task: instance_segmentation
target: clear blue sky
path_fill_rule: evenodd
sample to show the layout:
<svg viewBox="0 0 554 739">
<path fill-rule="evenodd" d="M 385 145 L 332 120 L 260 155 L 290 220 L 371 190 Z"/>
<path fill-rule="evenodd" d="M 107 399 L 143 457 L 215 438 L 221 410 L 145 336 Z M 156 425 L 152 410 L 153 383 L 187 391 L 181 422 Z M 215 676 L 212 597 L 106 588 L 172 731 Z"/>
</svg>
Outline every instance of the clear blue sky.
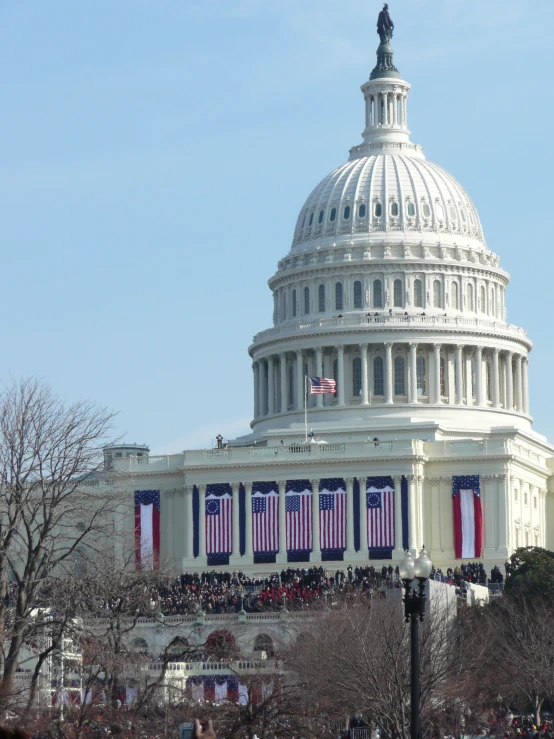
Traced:
<svg viewBox="0 0 554 739">
<path fill-rule="evenodd" d="M 247 431 L 252 409 L 252 374 L 247 348 L 254 333 L 271 325 L 272 304 L 266 281 L 289 248 L 296 216 L 309 192 L 325 174 L 346 160 L 349 147 L 360 142 L 364 104 L 359 89 L 373 67 L 377 42 L 375 23 L 381 1 L 353 0 L 0 0 L 1 159 L 0 194 L 2 351 L 0 379 L 37 374 L 70 399 L 85 396 L 119 411 L 118 422 L 128 441 L 148 442 L 155 453 L 208 445 L 218 431 L 228 437 Z M 425 147 L 426 156 L 454 174 L 468 191 L 480 213 L 488 243 L 512 278 L 507 297 L 509 320 L 527 329 L 535 345 L 530 362 L 531 404 L 536 429 L 554 439 L 552 375 L 553 268 L 551 214 L 554 207 L 552 119 L 554 57 L 552 0 L 433 0 L 392 0 L 389 7 L 396 26 L 394 42 L 396 64 L 410 84 L 409 121 L 413 140 Z"/>
</svg>

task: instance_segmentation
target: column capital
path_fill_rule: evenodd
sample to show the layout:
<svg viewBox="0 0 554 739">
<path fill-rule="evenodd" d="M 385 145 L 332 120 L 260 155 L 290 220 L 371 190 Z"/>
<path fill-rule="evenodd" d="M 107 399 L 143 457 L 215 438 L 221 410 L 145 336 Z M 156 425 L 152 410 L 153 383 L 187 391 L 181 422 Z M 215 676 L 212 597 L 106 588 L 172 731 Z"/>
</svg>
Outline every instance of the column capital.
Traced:
<svg viewBox="0 0 554 739">
<path fill-rule="evenodd" d="M 475 350 L 477 354 L 482 354 L 483 349 L 484 348 L 480 346 L 476 346 Z"/>
<path fill-rule="evenodd" d="M 400 481 L 401 484 L 402 476 L 403 475 L 393 475 L 392 478 L 395 483 L 397 482 L 395 481 Z"/>
<path fill-rule="evenodd" d="M 441 475 L 440 480 L 446 483 L 451 484 L 452 482 L 452 476 L 442 476 Z"/>
<path fill-rule="evenodd" d="M 279 357 L 280 359 L 284 359 L 286 355 L 286 352 L 282 351 L 284 352 L 279 352 Z"/>
<path fill-rule="evenodd" d="M 465 344 L 456 344 L 455 347 L 457 351 L 463 351 Z"/>
<path fill-rule="evenodd" d="M 413 350 L 413 349 L 417 349 L 418 345 L 418 342 L 409 342 L 408 344 L 409 348 Z"/>
<path fill-rule="evenodd" d="M 493 354 L 498 357 L 499 353 L 500 353 L 500 349 L 497 347 L 493 347 L 492 350 Z"/>
<path fill-rule="evenodd" d="M 433 349 L 435 352 L 439 352 L 440 351 L 442 347 L 442 343 L 433 343 Z"/>
<path fill-rule="evenodd" d="M 251 482 L 245 482 L 244 485 L 246 493 L 250 494 L 252 490 L 252 487 L 253 483 Z"/>
<path fill-rule="evenodd" d="M 412 474 L 410 474 L 405 476 L 409 484 L 415 482 L 416 476 Z"/>
<path fill-rule="evenodd" d="M 362 486 L 364 489 L 367 483 L 367 477 L 363 476 L 365 477 L 359 477 L 355 478 L 357 479 L 361 490 Z"/>
<path fill-rule="evenodd" d="M 384 345 L 386 349 L 391 349 L 393 345 L 393 342 L 385 342 Z"/>
<path fill-rule="evenodd" d="M 497 480 L 500 482 L 506 482 L 507 476 L 506 474 L 498 474 L 497 476 Z"/>
<path fill-rule="evenodd" d="M 319 487 L 320 479 L 318 478 L 316 479 L 310 479 L 310 483 L 312 487 L 312 492 L 319 491 Z"/>
<path fill-rule="evenodd" d="M 440 483 L 441 479 L 440 477 L 430 477 L 428 479 L 431 485 L 437 485 Z"/>
<path fill-rule="evenodd" d="M 279 492 L 281 492 L 281 490 L 285 491 L 286 489 L 286 480 L 278 480 L 276 481 L 277 483 L 279 488 Z"/>
<path fill-rule="evenodd" d="M 296 349 L 295 352 L 297 356 L 298 357 L 302 357 L 303 353 L 303 350 L 301 349 Z"/>
<path fill-rule="evenodd" d="M 198 484 L 197 487 L 199 491 L 201 494 L 205 494 L 207 486 L 206 484 Z"/>
<path fill-rule="evenodd" d="M 193 493 L 194 485 L 192 484 L 185 484 L 183 487 L 183 492 L 188 495 Z"/>
<path fill-rule="evenodd" d="M 348 478 L 344 478 L 346 484 L 348 485 L 352 485 L 354 482 L 354 477 L 346 477 Z"/>
<path fill-rule="evenodd" d="M 360 349 L 365 350 L 367 350 L 369 345 L 366 341 L 365 343 L 360 343 L 359 345 Z"/>
<path fill-rule="evenodd" d="M 234 482 L 230 484 L 232 485 L 231 486 L 233 494 L 238 493 L 240 489 L 240 482 Z"/>
<path fill-rule="evenodd" d="M 336 348 L 337 352 L 340 353 L 344 353 L 345 347 L 344 345 L 337 345 Z"/>
</svg>

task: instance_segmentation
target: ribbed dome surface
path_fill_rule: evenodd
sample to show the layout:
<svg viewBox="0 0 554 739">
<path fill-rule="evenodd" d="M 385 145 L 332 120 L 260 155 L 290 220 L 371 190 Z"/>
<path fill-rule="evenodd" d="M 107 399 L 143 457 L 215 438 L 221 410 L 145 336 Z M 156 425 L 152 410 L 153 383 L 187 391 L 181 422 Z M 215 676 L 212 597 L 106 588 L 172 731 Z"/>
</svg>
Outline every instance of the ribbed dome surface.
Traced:
<svg viewBox="0 0 554 739">
<path fill-rule="evenodd" d="M 293 251 L 313 248 L 312 240 L 341 241 L 341 236 L 366 233 L 378 235 L 384 232 L 432 232 L 457 238 L 460 245 L 471 241 L 474 248 L 486 248 L 482 230 L 477 212 L 463 188 L 447 171 L 423 158 L 398 154 L 378 154 L 354 159 L 337 168 L 322 180 L 308 198 L 298 218 L 293 244 Z"/>
</svg>

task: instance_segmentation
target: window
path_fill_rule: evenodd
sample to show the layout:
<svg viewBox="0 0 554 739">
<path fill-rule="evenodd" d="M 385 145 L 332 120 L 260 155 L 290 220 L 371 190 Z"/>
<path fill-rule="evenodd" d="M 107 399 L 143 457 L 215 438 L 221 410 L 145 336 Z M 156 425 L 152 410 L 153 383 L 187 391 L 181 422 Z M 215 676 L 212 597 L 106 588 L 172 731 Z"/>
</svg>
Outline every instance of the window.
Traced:
<svg viewBox="0 0 554 739">
<path fill-rule="evenodd" d="M 304 287 L 304 314 L 309 314 L 310 312 L 310 291 L 308 287 Z"/>
<path fill-rule="evenodd" d="M 350 218 L 351 210 L 350 206 L 345 206 L 344 209 L 343 214 L 343 218 L 344 220 L 348 220 Z"/>
<path fill-rule="evenodd" d="M 444 358 L 441 357 L 440 362 L 440 393 L 442 397 L 446 396 L 446 384 L 445 363 Z"/>
<path fill-rule="evenodd" d="M 324 211 L 322 210 L 321 210 L 318 217 L 318 223 L 321 224 L 323 220 L 324 215 Z"/>
<path fill-rule="evenodd" d="M 310 215 L 309 224 L 309 226 L 312 226 L 313 222 L 314 214 L 313 211 Z"/>
<path fill-rule="evenodd" d="M 144 638 L 135 638 L 132 643 L 135 650 L 142 653 L 147 653 L 148 651 L 148 644 Z"/>
<path fill-rule="evenodd" d="M 374 214 L 376 218 L 380 218 L 382 214 L 382 207 L 381 203 L 377 202 L 374 206 Z"/>
<path fill-rule="evenodd" d="M 260 634 L 255 637 L 253 652 L 265 652 L 267 656 L 273 656 L 274 652 L 274 648 L 273 643 L 271 636 L 264 634 Z"/>
<path fill-rule="evenodd" d="M 303 217 L 301 229 L 303 229 L 305 224 L 306 219 L 306 215 L 303 216 Z"/>
<path fill-rule="evenodd" d="M 396 357 L 394 360 L 394 391 L 395 395 L 405 395 L 405 363 L 403 357 Z"/>
<path fill-rule="evenodd" d="M 495 294 L 495 292 L 494 287 L 491 287 L 490 293 L 491 297 L 491 305 L 492 309 L 491 312 L 493 316 L 496 316 Z"/>
<path fill-rule="evenodd" d="M 437 308 L 442 308 L 441 302 L 442 304 L 441 297 L 441 284 L 439 280 L 435 280 L 433 283 L 433 306 Z"/>
<path fill-rule="evenodd" d="M 355 281 L 354 284 L 354 309 L 362 309 L 362 285 L 361 281 Z"/>
<path fill-rule="evenodd" d="M 423 293 L 422 282 L 419 278 L 414 281 L 414 307 L 423 307 Z"/>
<path fill-rule="evenodd" d="M 335 288 L 335 309 L 341 311 L 339 310 L 343 310 L 343 287 L 342 283 L 336 283 Z"/>
<path fill-rule="evenodd" d="M 391 205 L 391 216 L 395 217 L 399 215 L 399 207 L 397 202 L 393 202 Z"/>
<path fill-rule="evenodd" d="M 526 491 L 524 494 L 524 505 L 528 505 L 528 495 Z"/>
<path fill-rule="evenodd" d="M 435 212 L 436 216 L 439 221 L 443 221 L 444 219 L 444 211 L 443 207 L 439 202 L 435 203 Z"/>
<path fill-rule="evenodd" d="M 324 312 L 325 310 L 325 285 L 321 284 L 318 289 L 318 308 L 319 312 Z"/>
<path fill-rule="evenodd" d="M 366 215 L 366 205 L 362 203 L 359 207 L 358 213 L 359 217 L 360 218 L 364 218 Z"/>
<path fill-rule="evenodd" d="M 459 299 L 458 284 L 455 282 L 453 282 L 451 288 L 451 307 L 455 310 L 459 310 Z"/>
<path fill-rule="evenodd" d="M 452 206 L 454 205 L 450 205 L 449 210 L 450 216 L 452 220 L 456 220 L 456 212 L 454 207 Z"/>
<path fill-rule="evenodd" d="M 468 283 L 466 291 L 467 295 L 467 309 L 470 311 L 474 311 L 474 298 L 473 285 Z"/>
<path fill-rule="evenodd" d="M 375 357 L 374 362 L 374 395 L 379 396 L 384 396 L 384 374 L 383 357 Z"/>
<path fill-rule="evenodd" d="M 483 313 L 487 312 L 486 311 L 486 305 L 485 290 L 484 286 L 480 286 L 480 311 Z"/>
<path fill-rule="evenodd" d="M 409 201 L 407 204 L 407 213 L 409 217 L 414 217 L 416 212 L 415 209 L 415 205 L 413 202 Z"/>
<path fill-rule="evenodd" d="M 293 289 L 292 294 L 292 317 L 296 317 L 296 313 L 297 309 L 296 304 L 296 289 Z"/>
<path fill-rule="evenodd" d="M 534 508 L 535 509 L 537 509 L 537 498 L 535 495 L 533 500 Z"/>
<path fill-rule="evenodd" d="M 429 218 L 431 215 L 430 207 L 428 203 L 423 203 L 423 209 L 422 207 L 424 217 Z"/>
<path fill-rule="evenodd" d="M 399 279 L 395 279 L 393 286 L 393 293 L 394 307 L 402 307 L 403 303 L 402 296 L 402 281 Z"/>
<path fill-rule="evenodd" d="M 461 204 L 460 207 L 460 212 L 462 220 L 465 224 L 466 218 L 464 210 L 461 208 Z"/>
<path fill-rule="evenodd" d="M 331 222 L 335 221 L 336 217 L 336 209 L 334 206 L 331 210 L 330 215 L 330 220 Z"/>
<path fill-rule="evenodd" d="M 426 395 L 425 376 L 425 358 L 419 355 L 416 360 L 416 379 L 417 395 L 419 396 Z"/>
<path fill-rule="evenodd" d="M 373 308 L 383 308 L 382 284 L 381 280 L 375 280 L 373 284 Z"/>
<path fill-rule="evenodd" d="M 294 366 L 290 363 L 288 370 L 288 405 L 293 407 L 294 403 Z"/>
<path fill-rule="evenodd" d="M 518 490 L 516 489 L 514 489 L 514 499 L 517 503 L 518 499 Z"/>
<path fill-rule="evenodd" d="M 360 396 L 362 393 L 362 381 L 361 358 L 359 357 L 354 357 L 352 361 L 352 392 L 353 396 Z"/>
</svg>

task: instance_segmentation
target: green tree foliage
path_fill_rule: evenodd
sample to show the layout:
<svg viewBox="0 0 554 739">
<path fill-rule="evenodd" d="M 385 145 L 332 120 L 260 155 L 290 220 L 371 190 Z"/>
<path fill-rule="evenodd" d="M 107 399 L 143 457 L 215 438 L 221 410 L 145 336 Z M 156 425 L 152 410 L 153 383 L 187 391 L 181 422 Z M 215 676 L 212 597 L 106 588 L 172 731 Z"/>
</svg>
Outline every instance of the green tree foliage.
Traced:
<svg viewBox="0 0 554 739">
<path fill-rule="evenodd" d="M 512 597 L 535 598 L 539 597 L 554 601 L 554 552 L 539 547 L 529 547 L 527 548 L 518 548 L 506 564 L 506 576 L 505 593 Z"/>
</svg>

